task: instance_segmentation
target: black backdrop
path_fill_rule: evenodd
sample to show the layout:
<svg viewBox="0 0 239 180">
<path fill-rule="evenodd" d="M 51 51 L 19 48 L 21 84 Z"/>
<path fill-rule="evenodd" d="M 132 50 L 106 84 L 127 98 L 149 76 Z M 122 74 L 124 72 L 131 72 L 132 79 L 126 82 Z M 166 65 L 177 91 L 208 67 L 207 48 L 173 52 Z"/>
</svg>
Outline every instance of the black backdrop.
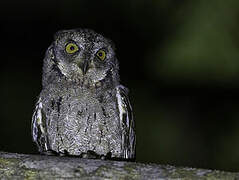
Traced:
<svg viewBox="0 0 239 180">
<path fill-rule="evenodd" d="M 239 35 L 238 30 L 239 4 L 234 0 L 225 1 L 215 0 L 208 2 L 204 0 L 196 2 L 171 0 L 165 1 L 142 0 L 100 1 L 74 0 L 56 1 L 42 0 L 34 1 L 26 0 L 18 1 L 10 0 L 0 2 L 0 31 L 1 35 L 0 52 L 1 63 L 0 80 L 1 85 L 0 92 L 1 103 L 0 108 L 1 119 L 0 130 L 0 151 L 31 153 L 37 153 L 36 148 L 32 142 L 30 129 L 31 117 L 37 97 L 41 89 L 41 77 L 42 61 L 45 51 L 53 39 L 53 33 L 60 29 L 83 28 L 90 28 L 115 41 L 120 67 L 121 82 L 130 89 L 130 97 L 135 114 L 137 137 L 137 161 L 166 164 L 238 171 L 239 159 L 239 107 L 238 85 L 239 73 Z"/>
</svg>

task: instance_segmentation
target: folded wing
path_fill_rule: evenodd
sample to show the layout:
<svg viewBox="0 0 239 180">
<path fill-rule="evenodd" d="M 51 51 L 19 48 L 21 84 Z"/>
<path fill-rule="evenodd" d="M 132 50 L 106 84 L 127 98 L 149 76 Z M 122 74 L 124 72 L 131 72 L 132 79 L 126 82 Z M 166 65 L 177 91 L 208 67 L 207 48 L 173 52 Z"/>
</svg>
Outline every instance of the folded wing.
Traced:
<svg viewBox="0 0 239 180">
<path fill-rule="evenodd" d="M 116 93 L 118 109 L 119 110 L 120 122 L 122 130 L 122 146 L 124 157 L 122 158 L 129 159 L 135 159 L 135 147 L 136 143 L 135 126 L 133 116 L 132 109 L 131 105 L 129 101 L 127 89 L 124 86 L 120 85 L 121 86 L 117 86 L 116 89 L 117 93 Z"/>
</svg>

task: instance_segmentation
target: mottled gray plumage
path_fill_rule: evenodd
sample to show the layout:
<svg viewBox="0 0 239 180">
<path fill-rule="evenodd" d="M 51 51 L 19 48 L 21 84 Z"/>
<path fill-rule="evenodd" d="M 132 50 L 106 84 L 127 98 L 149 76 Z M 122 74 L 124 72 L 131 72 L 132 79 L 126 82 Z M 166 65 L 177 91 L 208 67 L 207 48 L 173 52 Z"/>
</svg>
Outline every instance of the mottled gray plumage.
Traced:
<svg viewBox="0 0 239 180">
<path fill-rule="evenodd" d="M 76 29 L 74 30 L 66 30 L 57 32 L 54 41 L 47 50 L 44 60 L 43 67 L 42 89 L 32 119 L 32 131 L 33 139 L 41 153 L 46 153 L 53 152 L 64 155 L 75 155 L 89 158 L 92 153 L 94 157 L 105 157 L 131 159 L 135 159 L 135 137 L 134 124 L 131 106 L 127 94 L 127 89 L 119 84 L 119 77 L 118 73 L 119 67 L 112 42 L 91 30 L 83 29 Z"/>
</svg>

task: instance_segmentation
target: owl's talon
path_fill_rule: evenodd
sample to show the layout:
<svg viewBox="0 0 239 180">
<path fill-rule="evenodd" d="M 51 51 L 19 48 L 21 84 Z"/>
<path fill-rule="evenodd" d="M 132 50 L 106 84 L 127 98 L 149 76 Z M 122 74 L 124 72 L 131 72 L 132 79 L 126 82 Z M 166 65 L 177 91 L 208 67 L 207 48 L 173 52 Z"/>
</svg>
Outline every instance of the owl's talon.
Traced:
<svg viewBox="0 0 239 180">
<path fill-rule="evenodd" d="M 86 153 L 82 153 L 81 156 L 83 158 L 88 158 L 88 155 Z"/>
<path fill-rule="evenodd" d="M 41 154 L 51 156 L 56 156 L 58 153 L 52 150 L 46 150 L 48 151 L 41 152 Z"/>
<path fill-rule="evenodd" d="M 101 160 L 106 160 L 106 156 L 102 155 L 100 157 Z"/>
</svg>

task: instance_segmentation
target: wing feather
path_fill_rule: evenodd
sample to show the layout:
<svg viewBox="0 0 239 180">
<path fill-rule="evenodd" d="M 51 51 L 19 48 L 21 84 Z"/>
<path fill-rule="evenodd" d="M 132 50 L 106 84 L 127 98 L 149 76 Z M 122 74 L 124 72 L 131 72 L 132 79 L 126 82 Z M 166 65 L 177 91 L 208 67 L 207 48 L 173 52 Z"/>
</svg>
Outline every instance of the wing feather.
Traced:
<svg viewBox="0 0 239 180">
<path fill-rule="evenodd" d="M 32 118 L 32 134 L 33 140 L 37 145 L 40 152 L 44 152 L 48 150 L 46 131 L 45 121 L 46 119 L 43 111 L 43 107 L 42 102 L 40 97 L 38 101 L 36 104 L 36 105 Z"/>
<path fill-rule="evenodd" d="M 135 147 L 136 143 L 135 126 L 134 122 L 132 109 L 128 96 L 128 90 L 123 86 L 121 85 L 116 87 L 116 94 L 117 102 L 119 113 L 120 119 L 120 123 L 122 126 L 122 139 L 123 157 L 126 159 L 135 159 Z"/>
</svg>

